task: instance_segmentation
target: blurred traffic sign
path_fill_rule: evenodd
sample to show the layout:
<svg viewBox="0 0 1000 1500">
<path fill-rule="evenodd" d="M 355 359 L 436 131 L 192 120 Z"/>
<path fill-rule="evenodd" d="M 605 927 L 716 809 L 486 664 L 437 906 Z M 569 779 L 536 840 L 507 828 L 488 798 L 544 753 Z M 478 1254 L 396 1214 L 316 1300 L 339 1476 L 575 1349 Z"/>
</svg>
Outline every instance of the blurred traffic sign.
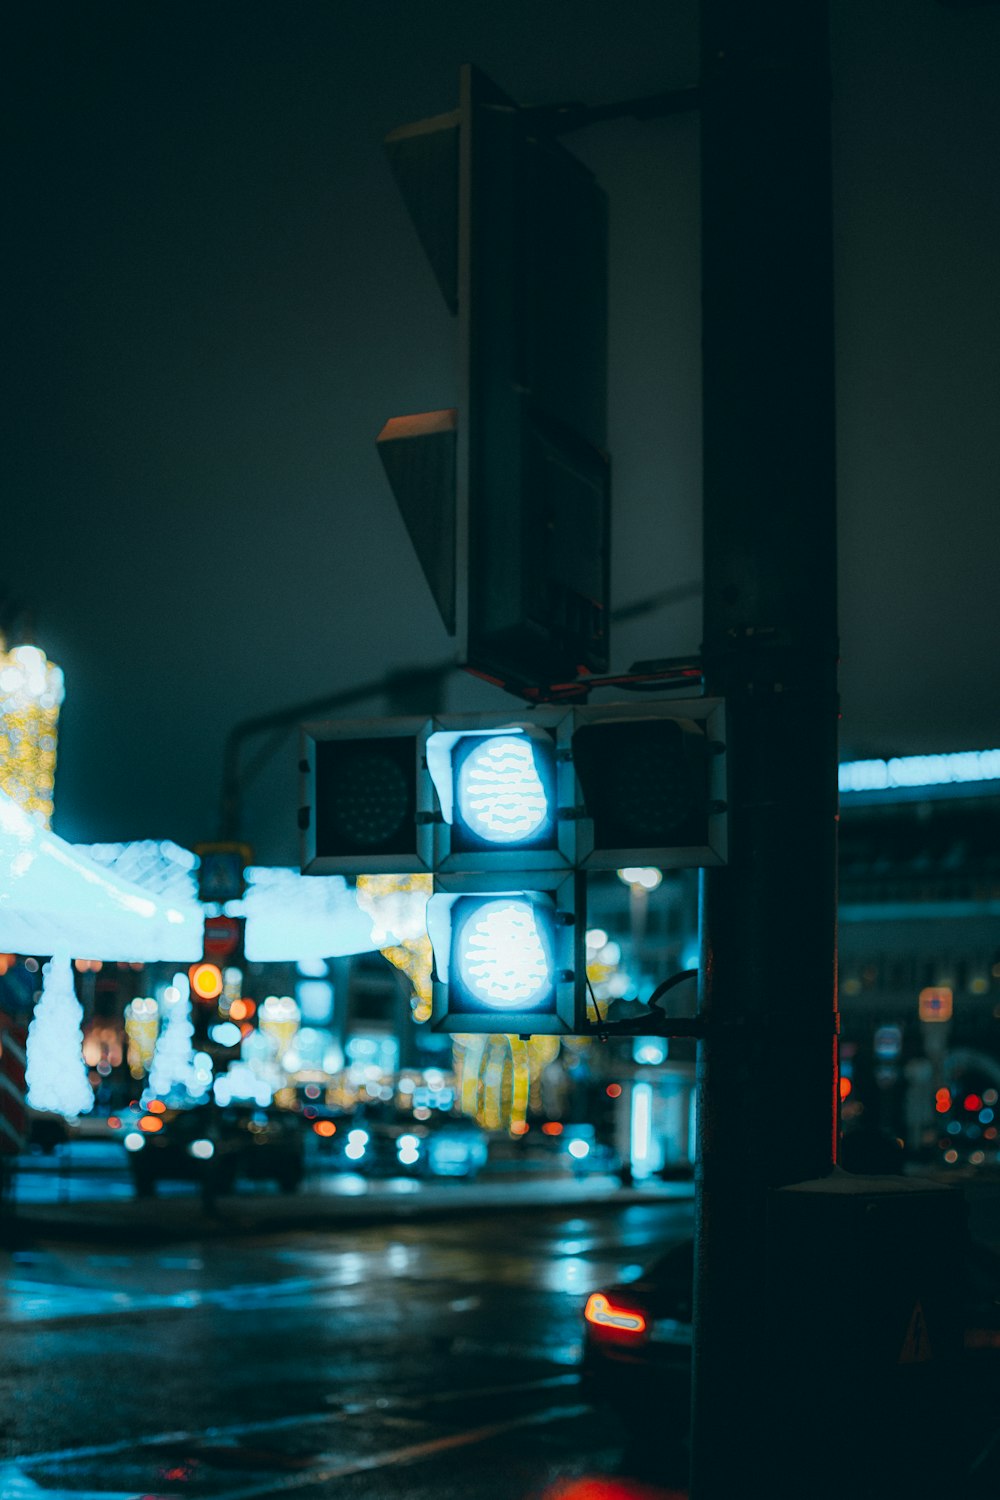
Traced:
<svg viewBox="0 0 1000 1500">
<path fill-rule="evenodd" d="M 213 842 L 196 845 L 194 852 L 198 855 L 200 862 L 197 874 L 199 900 L 206 903 L 222 903 L 242 898 L 246 887 L 245 870 L 253 857 L 252 849 L 248 844 L 233 842 Z"/>
<path fill-rule="evenodd" d="M 205 960 L 211 963 L 220 964 L 240 954 L 244 935 L 244 920 L 225 916 L 211 916 L 205 918 L 203 950 Z"/>
<path fill-rule="evenodd" d="M 928 987 L 921 991 L 918 998 L 918 1012 L 920 1020 L 926 1022 L 946 1022 L 951 1020 L 953 1012 L 953 991 L 947 987 Z"/>
</svg>

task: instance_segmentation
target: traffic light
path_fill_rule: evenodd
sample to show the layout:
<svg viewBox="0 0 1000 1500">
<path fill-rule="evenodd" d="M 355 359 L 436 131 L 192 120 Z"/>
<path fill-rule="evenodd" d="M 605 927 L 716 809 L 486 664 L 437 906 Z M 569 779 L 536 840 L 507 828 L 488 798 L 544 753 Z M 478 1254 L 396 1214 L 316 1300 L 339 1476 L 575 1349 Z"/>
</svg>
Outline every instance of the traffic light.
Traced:
<svg viewBox="0 0 1000 1500">
<path fill-rule="evenodd" d="M 435 956 L 435 1024 L 448 1030 L 572 1033 L 586 1029 L 586 878 L 589 872 L 636 866 L 675 868 L 724 864 L 726 857 L 726 782 L 724 709 L 720 699 L 701 698 L 589 707 L 543 706 L 521 717 L 497 713 L 338 722 L 303 726 L 303 872 L 308 873 L 428 872 L 434 874 L 434 892 L 428 904 L 428 929 Z"/>
<path fill-rule="evenodd" d="M 441 873 L 510 870 L 600 870 L 642 865 L 670 868 L 724 864 L 726 853 L 725 780 L 723 710 L 719 700 L 704 699 L 597 707 L 543 707 L 520 719 L 497 714 L 437 716 L 425 739 L 426 776 L 436 796 L 425 795 L 425 805 L 434 807 L 434 870 Z"/>
<path fill-rule="evenodd" d="M 605 196 L 587 168 L 479 71 L 468 65 L 461 70 L 459 109 L 394 131 L 385 141 L 389 162 L 447 305 L 458 318 L 459 407 L 390 419 L 377 439 L 381 460 L 447 629 L 457 636 L 461 662 L 515 689 L 574 679 L 580 671 L 603 672 L 608 662 L 610 487 L 606 437 L 607 216 Z"/>
<path fill-rule="evenodd" d="M 434 869 L 438 872 L 472 873 L 484 871 L 572 870 L 577 857 L 577 827 L 572 811 L 577 800 L 572 758 L 572 714 L 565 709 L 544 707 L 521 719 L 496 714 L 437 716 L 425 744 L 426 775 L 434 793 Z"/>
<path fill-rule="evenodd" d="M 431 721 L 423 716 L 334 722 L 303 726 L 302 768 L 304 797 L 298 818 L 302 835 L 302 871 L 306 874 L 367 874 L 428 872 L 432 867 L 433 847 L 431 789 L 421 771 Z"/>
<path fill-rule="evenodd" d="M 512 881 L 509 875 L 439 876 L 427 908 L 427 924 L 435 959 L 433 991 L 435 1020 L 446 1030 L 471 1032 L 572 1033 L 579 1028 L 577 977 L 584 973 L 584 926 L 580 875 L 538 872 L 522 885 Z"/>
</svg>

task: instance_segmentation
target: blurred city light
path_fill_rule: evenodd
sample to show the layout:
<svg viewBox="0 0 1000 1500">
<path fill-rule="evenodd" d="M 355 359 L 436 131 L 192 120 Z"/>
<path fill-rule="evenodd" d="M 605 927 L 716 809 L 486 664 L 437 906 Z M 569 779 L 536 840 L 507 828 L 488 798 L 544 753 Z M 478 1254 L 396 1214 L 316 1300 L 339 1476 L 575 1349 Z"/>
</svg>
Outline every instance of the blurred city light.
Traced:
<svg viewBox="0 0 1000 1500">
<path fill-rule="evenodd" d="M 48 828 L 52 816 L 59 708 L 64 698 L 63 672 L 35 645 L 20 645 L 6 651 L 0 639 L 0 789 L 37 824 Z"/>
<path fill-rule="evenodd" d="M 1000 779 L 1000 748 L 988 750 L 864 760 L 841 763 L 838 774 L 839 790 L 846 793 L 930 786 L 955 783 L 970 783 Z"/>
</svg>

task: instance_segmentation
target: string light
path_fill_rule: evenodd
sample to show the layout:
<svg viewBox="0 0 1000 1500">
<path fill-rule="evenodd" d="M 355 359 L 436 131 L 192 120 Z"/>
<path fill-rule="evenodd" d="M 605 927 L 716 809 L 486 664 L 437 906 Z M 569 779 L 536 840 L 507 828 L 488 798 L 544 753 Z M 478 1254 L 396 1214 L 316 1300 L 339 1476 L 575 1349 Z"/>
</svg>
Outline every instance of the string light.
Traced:
<svg viewBox="0 0 1000 1500">
<path fill-rule="evenodd" d="M 51 824 L 59 709 L 64 697 L 64 681 L 61 669 L 49 661 L 37 646 L 21 645 L 8 650 L 0 649 L 0 788 L 36 822 L 46 827 Z"/>
</svg>

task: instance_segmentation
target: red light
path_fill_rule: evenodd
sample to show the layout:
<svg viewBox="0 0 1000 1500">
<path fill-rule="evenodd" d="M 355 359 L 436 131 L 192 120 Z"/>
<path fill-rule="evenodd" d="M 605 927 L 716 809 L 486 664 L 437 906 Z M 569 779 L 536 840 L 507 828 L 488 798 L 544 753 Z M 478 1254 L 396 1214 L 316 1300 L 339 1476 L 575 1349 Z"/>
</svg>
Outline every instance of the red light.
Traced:
<svg viewBox="0 0 1000 1500">
<path fill-rule="evenodd" d="M 548 1136 L 559 1136 L 563 1131 L 563 1126 L 561 1122 L 545 1122 L 541 1127 L 542 1133 Z"/>
<path fill-rule="evenodd" d="M 622 1090 L 621 1086 L 617 1083 L 613 1083 L 608 1085 L 605 1092 L 608 1098 L 616 1098 L 620 1097 Z"/>
<path fill-rule="evenodd" d="M 981 1097 L 976 1094 L 969 1094 L 964 1100 L 964 1109 L 969 1112 L 976 1113 L 983 1107 Z"/>
<path fill-rule="evenodd" d="M 110 1116 L 107 1121 L 109 1128 L 114 1129 L 120 1128 L 121 1124 L 120 1118 L 116 1116 Z"/>
<path fill-rule="evenodd" d="M 951 1106 L 952 1098 L 950 1091 L 946 1088 L 942 1087 L 937 1090 L 935 1096 L 935 1108 L 938 1113 L 947 1113 Z"/>
<path fill-rule="evenodd" d="M 620 1308 L 611 1303 L 605 1294 L 596 1291 L 589 1298 L 584 1311 L 584 1316 L 587 1321 L 600 1327 L 610 1327 L 620 1331 L 638 1335 L 646 1330 L 646 1319 L 640 1311 Z"/>
<path fill-rule="evenodd" d="M 841 1076 L 839 1080 L 839 1094 L 842 1101 L 846 1100 L 852 1091 L 852 1083 L 851 1079 L 845 1076 Z"/>
</svg>

